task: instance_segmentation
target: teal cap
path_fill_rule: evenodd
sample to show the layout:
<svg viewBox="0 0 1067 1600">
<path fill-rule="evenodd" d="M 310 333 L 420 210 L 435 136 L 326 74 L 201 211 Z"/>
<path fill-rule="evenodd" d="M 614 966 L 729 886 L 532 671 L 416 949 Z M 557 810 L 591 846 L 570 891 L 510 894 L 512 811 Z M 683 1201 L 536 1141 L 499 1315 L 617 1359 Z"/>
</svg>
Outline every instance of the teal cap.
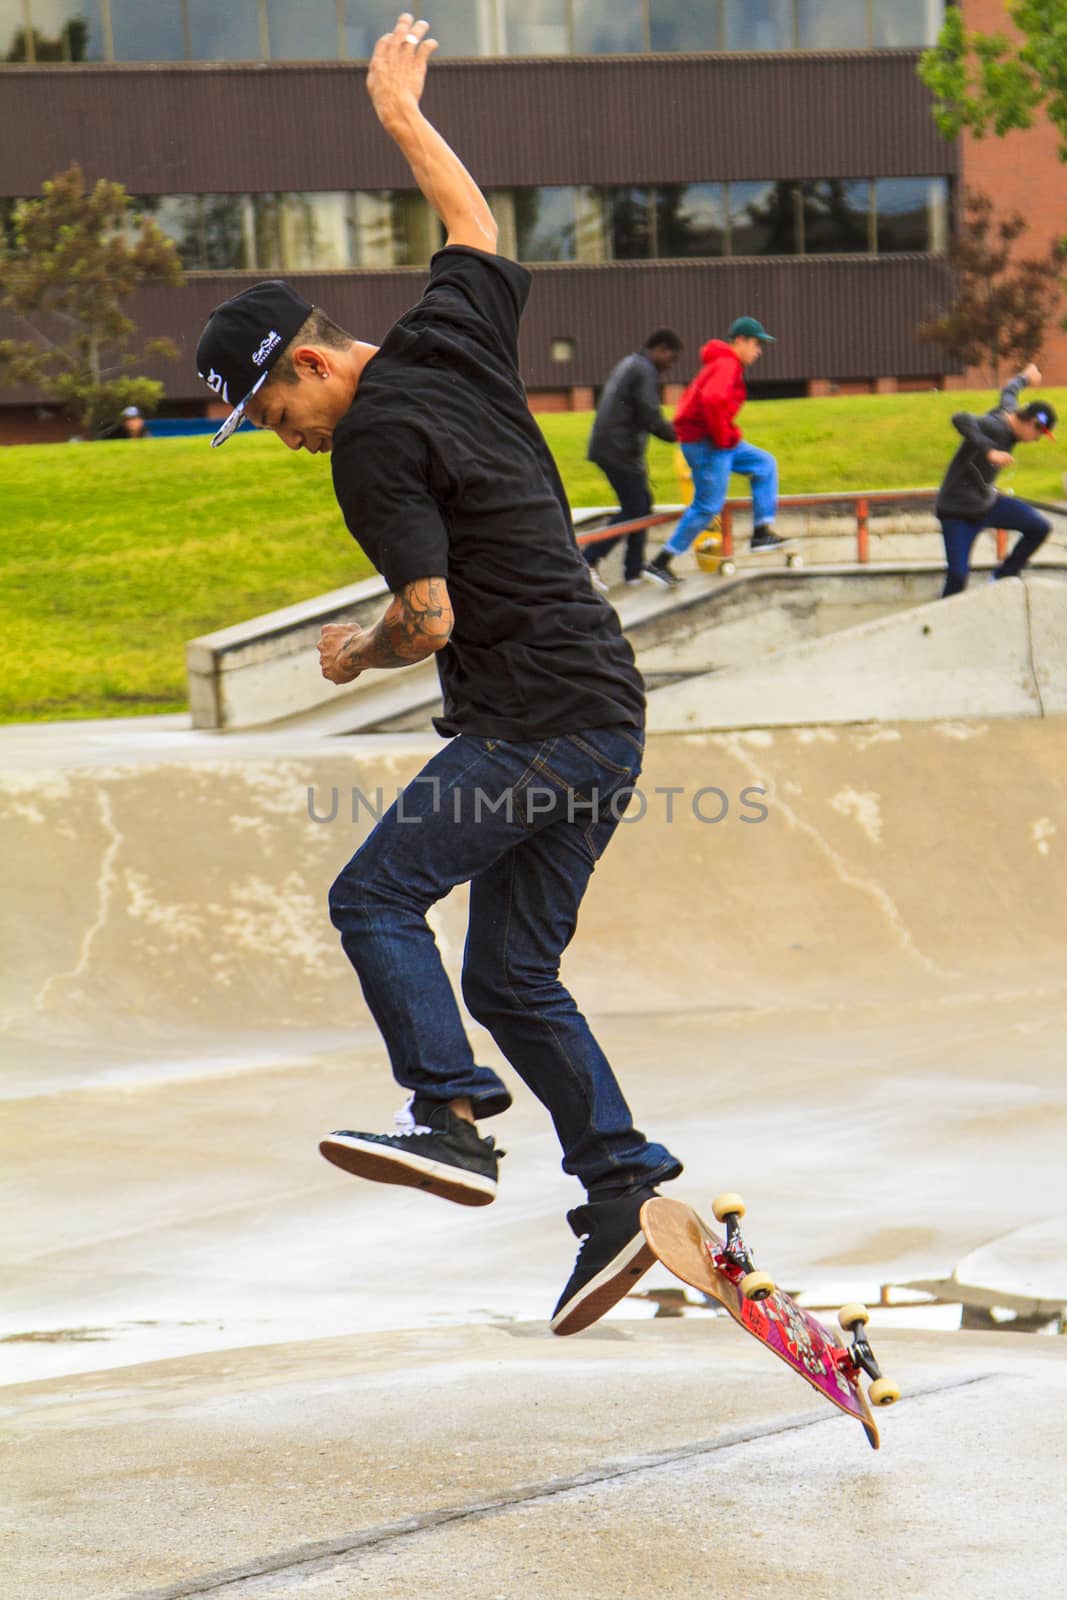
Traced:
<svg viewBox="0 0 1067 1600">
<path fill-rule="evenodd" d="M 729 330 L 729 339 L 742 337 L 756 338 L 763 343 L 772 343 L 777 342 L 764 328 L 756 318 L 746 315 L 738 318 L 734 321 Z"/>
</svg>

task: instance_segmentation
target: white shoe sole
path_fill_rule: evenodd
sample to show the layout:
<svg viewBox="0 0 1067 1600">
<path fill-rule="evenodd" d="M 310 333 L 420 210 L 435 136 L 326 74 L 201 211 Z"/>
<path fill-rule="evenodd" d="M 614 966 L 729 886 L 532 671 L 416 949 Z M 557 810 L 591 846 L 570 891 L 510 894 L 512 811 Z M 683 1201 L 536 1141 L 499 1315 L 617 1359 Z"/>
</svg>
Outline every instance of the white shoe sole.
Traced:
<svg viewBox="0 0 1067 1600">
<path fill-rule="evenodd" d="M 351 1136 L 334 1133 L 320 1141 L 319 1150 L 323 1157 L 349 1174 L 378 1182 L 411 1187 L 466 1206 L 484 1206 L 496 1198 L 497 1184 L 495 1179 L 426 1158 L 415 1153 L 383 1146 Z"/>
<path fill-rule="evenodd" d="M 590 1280 L 550 1321 L 550 1330 L 558 1336 L 567 1336 L 580 1332 L 597 1321 L 629 1292 L 633 1284 L 647 1272 L 656 1259 L 643 1234 L 639 1232 L 600 1273 Z"/>
</svg>

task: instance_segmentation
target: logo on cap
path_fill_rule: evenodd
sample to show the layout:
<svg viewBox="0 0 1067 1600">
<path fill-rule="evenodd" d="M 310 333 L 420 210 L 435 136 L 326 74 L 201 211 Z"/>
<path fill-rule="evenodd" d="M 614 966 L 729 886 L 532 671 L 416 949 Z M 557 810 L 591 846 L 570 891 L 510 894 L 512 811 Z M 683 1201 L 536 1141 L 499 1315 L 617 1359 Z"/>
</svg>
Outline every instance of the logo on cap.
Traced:
<svg viewBox="0 0 1067 1600">
<path fill-rule="evenodd" d="M 222 375 L 212 367 L 207 375 L 199 374 L 211 389 L 224 400 L 230 402 L 226 383 Z"/>
<path fill-rule="evenodd" d="M 258 369 L 262 367 L 272 352 L 282 343 L 281 336 L 276 330 L 272 330 L 263 340 L 257 349 L 252 355 L 251 360 Z"/>
</svg>

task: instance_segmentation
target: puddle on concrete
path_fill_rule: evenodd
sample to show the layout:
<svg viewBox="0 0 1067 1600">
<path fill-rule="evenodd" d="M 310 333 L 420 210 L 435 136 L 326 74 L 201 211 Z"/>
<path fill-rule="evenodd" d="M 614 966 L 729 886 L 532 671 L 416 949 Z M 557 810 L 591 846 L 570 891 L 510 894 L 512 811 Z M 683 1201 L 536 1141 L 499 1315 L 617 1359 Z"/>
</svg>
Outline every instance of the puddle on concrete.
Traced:
<svg viewBox="0 0 1067 1600">
<path fill-rule="evenodd" d="M 1067 1320 L 1063 1315 L 1031 1317 L 1001 1308 L 985 1309 L 964 1306 L 959 1303 L 917 1298 L 891 1305 L 871 1304 L 872 1328 L 906 1328 L 925 1331 L 969 1331 L 1019 1333 L 1024 1332 L 1058 1337 L 1067 1331 Z M 632 1293 L 626 1300 L 652 1308 L 652 1319 L 730 1315 L 714 1299 L 695 1290 L 669 1287 L 657 1287 Z M 812 1296 L 802 1291 L 786 1290 L 801 1306 L 835 1327 L 837 1306 L 814 1303 Z"/>
<path fill-rule="evenodd" d="M 0 1336 L 0 1345 L 33 1343 L 52 1344 L 98 1342 L 106 1342 L 138 1328 L 184 1327 L 207 1326 L 205 1322 L 191 1321 L 164 1323 L 157 1320 L 142 1320 L 105 1327 L 86 1326 L 82 1327 L 26 1331 Z"/>
</svg>

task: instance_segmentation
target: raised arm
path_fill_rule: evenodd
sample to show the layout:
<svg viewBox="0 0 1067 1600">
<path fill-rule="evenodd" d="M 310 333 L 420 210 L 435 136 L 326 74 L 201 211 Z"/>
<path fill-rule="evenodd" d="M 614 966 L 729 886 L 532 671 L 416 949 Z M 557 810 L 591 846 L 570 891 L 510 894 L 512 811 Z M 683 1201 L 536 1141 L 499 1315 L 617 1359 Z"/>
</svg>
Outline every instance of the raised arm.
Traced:
<svg viewBox="0 0 1067 1600">
<path fill-rule="evenodd" d="M 1040 384 L 1041 380 L 1041 373 L 1034 363 L 1030 363 L 1024 371 L 1009 381 L 1002 391 L 997 409 L 1005 413 L 1011 413 L 1017 410 L 1021 390 L 1028 385 Z"/>
<path fill-rule="evenodd" d="M 402 152 L 423 195 L 443 222 L 448 245 L 467 245 L 493 254 L 496 250 L 497 228 L 486 199 L 464 165 L 419 109 L 428 65 L 438 42 L 428 37 L 429 24 L 402 12 L 393 30 L 378 40 L 368 72 L 367 87 L 379 121 Z"/>
</svg>

